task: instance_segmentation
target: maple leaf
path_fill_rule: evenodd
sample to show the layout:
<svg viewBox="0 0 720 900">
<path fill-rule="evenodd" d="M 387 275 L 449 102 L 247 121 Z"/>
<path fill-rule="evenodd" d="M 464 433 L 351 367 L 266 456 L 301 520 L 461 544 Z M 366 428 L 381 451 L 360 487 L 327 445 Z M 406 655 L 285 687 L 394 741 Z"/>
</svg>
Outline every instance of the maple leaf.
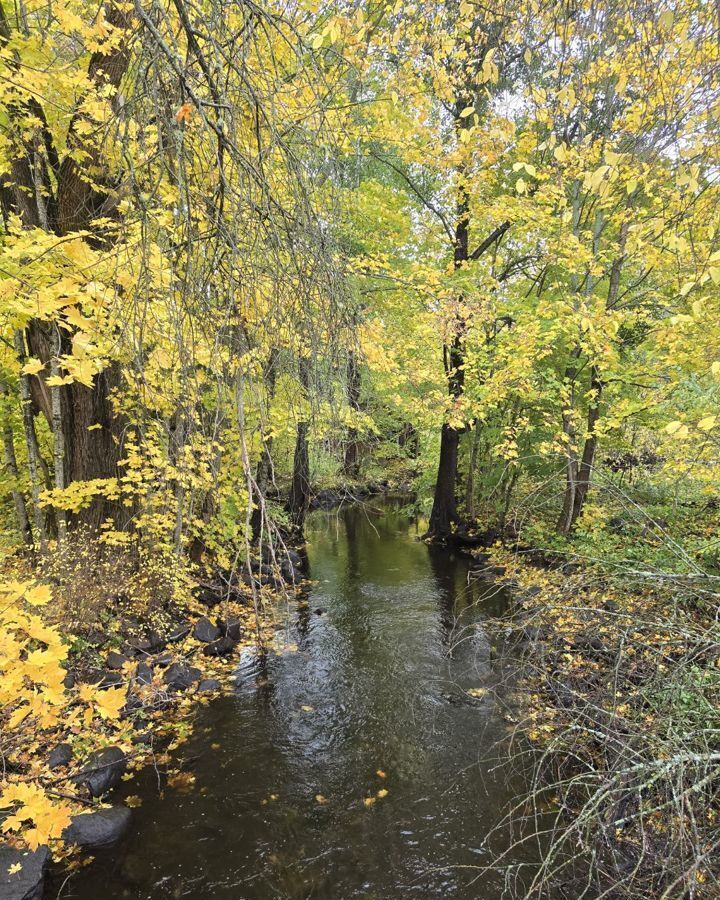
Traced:
<svg viewBox="0 0 720 900">
<path fill-rule="evenodd" d="M 34 606 L 39 606 L 46 605 L 52 598 L 52 593 L 50 585 L 42 584 L 44 585 L 38 585 L 25 592 L 25 601 Z"/>
<path fill-rule="evenodd" d="M 100 692 L 96 692 L 94 700 L 95 708 L 98 713 L 103 720 L 113 720 L 118 719 L 127 699 L 125 686 L 124 687 L 110 688 Z"/>
</svg>

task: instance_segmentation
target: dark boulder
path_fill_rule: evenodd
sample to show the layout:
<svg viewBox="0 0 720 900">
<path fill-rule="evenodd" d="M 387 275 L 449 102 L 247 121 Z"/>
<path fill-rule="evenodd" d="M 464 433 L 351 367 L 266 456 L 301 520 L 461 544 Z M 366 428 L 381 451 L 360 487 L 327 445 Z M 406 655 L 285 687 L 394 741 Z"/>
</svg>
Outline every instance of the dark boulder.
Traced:
<svg viewBox="0 0 720 900">
<path fill-rule="evenodd" d="M 120 670 L 129 661 L 127 656 L 114 650 L 108 653 L 106 660 L 107 667 L 112 670 Z"/>
<path fill-rule="evenodd" d="M 93 797 L 99 797 L 119 784 L 126 770 L 127 764 L 125 755 L 119 747 L 110 747 L 92 754 L 75 780 L 77 784 L 86 786 Z"/>
<path fill-rule="evenodd" d="M 98 848 L 112 845 L 122 838 L 127 831 L 132 817 L 131 810 L 126 807 L 119 806 L 76 815 L 72 817 L 71 823 L 63 832 L 63 840 L 84 848 Z"/>
<path fill-rule="evenodd" d="M 179 623 L 170 630 L 166 638 L 169 643 L 175 643 L 185 638 L 189 634 L 191 629 L 189 623 L 185 622 L 186 623 Z"/>
<path fill-rule="evenodd" d="M 229 637 L 225 636 L 209 643 L 203 648 L 203 654 L 206 656 L 216 656 L 218 657 L 228 655 L 232 652 L 236 645 L 236 641 Z"/>
<path fill-rule="evenodd" d="M 73 757 L 72 749 L 68 743 L 61 743 L 54 748 L 49 755 L 47 762 L 48 765 L 51 770 L 67 765 Z"/>
<path fill-rule="evenodd" d="M 68 672 L 65 676 L 63 680 L 63 686 L 67 689 L 72 689 L 75 685 L 75 678 L 73 674 Z"/>
<path fill-rule="evenodd" d="M 198 687 L 198 691 L 202 693 L 219 691 L 221 688 L 221 684 L 219 680 L 210 678 L 212 679 L 203 679 L 200 683 Z"/>
<path fill-rule="evenodd" d="M 151 629 L 144 636 L 138 637 L 130 641 L 130 646 L 135 650 L 143 653 L 152 654 L 160 652 L 166 648 L 166 640 L 157 630 Z"/>
<path fill-rule="evenodd" d="M 88 670 L 83 680 L 86 682 L 94 685 L 100 689 L 104 689 L 112 687 L 117 687 L 123 684 L 124 678 L 120 672 L 116 671 L 93 668 Z"/>
<path fill-rule="evenodd" d="M 187 689 L 200 680 L 202 674 L 199 668 L 189 666 L 183 663 L 175 663 L 168 668 L 164 674 L 164 681 L 169 691 L 179 691 Z"/>
<path fill-rule="evenodd" d="M 45 874 L 50 858 L 48 848 L 43 846 L 34 851 L 15 849 L 5 845 L 0 845 L 0 899 L 5 900 L 42 900 Z M 19 870 L 15 871 L 15 866 L 20 866 Z"/>
<path fill-rule="evenodd" d="M 164 668 L 172 664 L 175 660 L 175 656 L 171 653 L 163 653 L 153 658 L 153 664 L 159 667 Z"/>
<path fill-rule="evenodd" d="M 143 685 L 148 685 L 152 682 L 153 676 L 153 670 L 151 666 L 144 662 L 140 662 L 137 667 L 134 678 L 136 682 Z"/>
<path fill-rule="evenodd" d="M 214 641 L 221 637 L 221 630 L 216 626 L 206 617 L 201 617 L 195 624 L 193 631 L 193 635 L 196 639 L 205 643 L 209 643 Z"/>
<path fill-rule="evenodd" d="M 98 629 L 92 629 L 86 634 L 85 639 L 87 644 L 95 648 L 103 646 L 107 641 L 108 639 L 105 633 Z"/>
<path fill-rule="evenodd" d="M 218 619 L 217 624 L 222 636 L 229 638 L 233 641 L 238 642 L 241 636 L 241 621 L 236 617 L 229 617 L 226 619 Z"/>
<path fill-rule="evenodd" d="M 209 585 L 199 585 L 193 592 L 195 598 L 209 608 L 213 608 L 221 602 L 222 598 L 221 590 L 217 587 Z"/>
</svg>

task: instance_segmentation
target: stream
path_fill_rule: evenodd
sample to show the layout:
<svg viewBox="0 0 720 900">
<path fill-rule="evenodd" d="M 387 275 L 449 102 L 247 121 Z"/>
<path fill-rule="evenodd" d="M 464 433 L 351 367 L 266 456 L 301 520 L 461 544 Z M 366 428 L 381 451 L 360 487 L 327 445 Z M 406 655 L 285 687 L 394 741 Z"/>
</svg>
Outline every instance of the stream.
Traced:
<svg viewBox="0 0 720 900">
<path fill-rule="evenodd" d="M 194 737 L 181 749 L 196 780 L 192 791 L 158 790 L 157 773 L 148 768 L 127 785 L 123 793 L 141 795 L 130 836 L 122 846 L 95 853 L 95 861 L 66 880 L 55 879 L 45 896 L 82 900 L 164 900 L 168 898 L 239 900 L 450 898 L 481 900 L 523 896 L 519 884 L 507 886 L 501 874 L 482 870 L 496 852 L 506 849 L 513 839 L 507 827 L 494 833 L 487 847 L 484 841 L 523 786 L 496 745 L 510 730 L 492 689 L 503 677 L 481 622 L 502 612 L 507 599 L 496 585 L 468 581 L 468 560 L 445 550 L 430 549 L 418 539 L 424 525 L 409 515 L 399 497 L 311 513 L 307 525 L 309 567 L 313 585 L 306 608 L 290 603 L 287 638 L 297 648 L 260 661 L 251 654 L 239 658 L 234 690 L 200 710 Z M 510 857 L 514 863 L 533 862 L 517 853 Z"/>
</svg>

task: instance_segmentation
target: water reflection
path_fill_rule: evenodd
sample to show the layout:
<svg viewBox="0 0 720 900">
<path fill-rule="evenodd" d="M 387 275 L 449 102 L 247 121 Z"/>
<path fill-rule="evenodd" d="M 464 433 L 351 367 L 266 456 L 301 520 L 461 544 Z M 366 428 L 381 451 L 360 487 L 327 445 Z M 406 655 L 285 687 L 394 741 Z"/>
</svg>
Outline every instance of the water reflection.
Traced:
<svg viewBox="0 0 720 900">
<path fill-rule="evenodd" d="M 489 857 L 482 841 L 518 788 L 507 769 L 489 764 L 485 758 L 506 727 L 491 700 L 473 700 L 466 692 L 473 687 L 491 686 L 498 677 L 481 624 L 484 616 L 497 610 L 503 599 L 494 589 L 469 581 L 466 559 L 430 549 L 416 539 L 420 528 L 397 501 L 314 513 L 309 520 L 309 563 L 314 586 L 292 622 L 298 652 L 241 663 L 235 695 L 218 700 L 201 713 L 198 732 L 186 754 L 195 758 L 196 791 L 187 795 L 169 791 L 159 800 L 154 776 L 147 772 L 127 792 L 144 796 L 129 842 L 72 879 L 61 896 L 93 900 L 100 898 L 225 898 L 235 900 L 374 898 L 499 898 L 501 879 L 476 873 Z M 380 788 L 389 794 L 377 800 Z"/>
</svg>

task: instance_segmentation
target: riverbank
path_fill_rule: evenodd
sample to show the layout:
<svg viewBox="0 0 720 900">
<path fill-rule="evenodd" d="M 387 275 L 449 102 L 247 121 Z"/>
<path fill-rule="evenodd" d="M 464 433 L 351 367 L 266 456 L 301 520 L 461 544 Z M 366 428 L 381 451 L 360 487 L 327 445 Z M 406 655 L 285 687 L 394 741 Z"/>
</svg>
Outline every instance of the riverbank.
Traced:
<svg viewBox="0 0 720 900">
<path fill-rule="evenodd" d="M 621 578 L 592 567 L 563 563 L 536 553 L 512 553 L 495 548 L 492 559 L 514 586 L 510 618 L 497 625 L 513 640 L 522 657 L 523 689 L 518 695 L 518 735 L 530 740 L 531 751 L 521 751 L 534 771 L 533 809 L 556 811 L 543 866 L 533 883 L 536 894 L 553 883 L 572 897 L 588 891 L 591 897 L 610 889 L 613 897 L 717 897 L 720 867 L 714 848 L 720 846 L 720 806 L 717 789 L 720 772 L 720 648 L 714 580 Z"/>
<path fill-rule="evenodd" d="M 92 601 L 93 583 L 88 581 L 83 609 L 77 609 L 77 586 L 59 575 L 58 559 L 46 578 L 38 582 L 22 572 L 20 560 L 0 585 L 4 637 L 0 650 L 3 778 L 0 798 L 3 838 L 0 848 L 0 896 L 5 900 L 42 897 L 42 884 L 52 856 L 71 870 L 83 862 L 76 850 L 92 851 L 118 843 L 131 827 L 133 796 L 113 805 L 114 790 L 151 765 L 169 785 L 184 786 L 187 775 L 177 767 L 177 751 L 192 735 L 198 709 L 230 684 L 240 653 L 263 653 L 272 647 L 280 618 L 274 614 L 279 596 L 296 596 L 303 578 L 299 556 L 290 550 L 266 563 L 260 561 L 232 577 L 216 569 L 215 576 L 194 582 L 184 574 L 181 587 L 154 580 L 155 597 L 132 595 L 119 567 L 114 587 L 100 572 L 105 598 L 102 604 Z"/>
</svg>

